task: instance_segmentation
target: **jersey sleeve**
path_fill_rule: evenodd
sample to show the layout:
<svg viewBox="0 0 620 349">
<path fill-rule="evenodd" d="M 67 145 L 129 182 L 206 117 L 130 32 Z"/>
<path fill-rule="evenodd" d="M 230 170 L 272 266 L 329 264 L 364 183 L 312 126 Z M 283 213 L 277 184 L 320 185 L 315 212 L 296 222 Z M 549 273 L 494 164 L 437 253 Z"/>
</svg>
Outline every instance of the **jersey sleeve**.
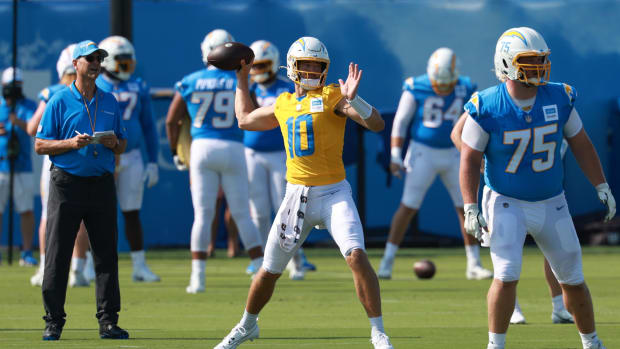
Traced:
<svg viewBox="0 0 620 349">
<path fill-rule="evenodd" d="M 58 140 L 60 135 L 59 128 L 59 118 L 61 114 L 62 110 L 60 103 L 58 99 L 51 99 L 47 105 L 45 109 L 37 130 L 36 138 L 52 140 Z"/>
<path fill-rule="evenodd" d="M 575 101 L 577 97 L 577 93 L 575 89 L 571 86 L 567 84 L 563 84 L 564 90 L 568 98 L 570 106 L 574 106 Z"/>
<path fill-rule="evenodd" d="M 114 105 L 114 116 L 115 120 L 114 125 L 114 131 L 118 139 L 127 139 L 127 131 L 125 126 L 122 120 L 122 116 L 120 110 L 119 104 L 114 96 L 110 94 L 109 96 L 110 96 L 113 101 L 112 102 Z"/>
<path fill-rule="evenodd" d="M 465 122 L 462 133 L 461 138 L 462 142 L 466 144 L 471 148 L 484 153 L 490 137 L 488 133 L 475 121 L 473 117 L 468 116 Z"/>
<path fill-rule="evenodd" d="M 40 101 L 48 102 L 50 97 L 50 91 L 49 87 L 47 87 L 45 88 L 39 92 L 38 96 L 37 96 Z"/>
<path fill-rule="evenodd" d="M 404 91 L 408 91 L 412 93 L 414 89 L 414 78 L 412 77 L 408 77 L 403 83 L 402 90 Z"/>
<path fill-rule="evenodd" d="M 407 129 L 415 113 L 416 107 L 416 101 L 413 95 L 405 90 L 402 94 L 399 103 L 397 110 L 395 114 L 393 123 L 392 128 L 391 137 L 405 138 L 407 133 Z"/>
<path fill-rule="evenodd" d="M 187 77 L 185 77 L 180 81 L 178 81 L 175 85 L 174 89 L 182 95 L 184 99 L 188 92 L 189 86 L 189 82 Z"/>
<path fill-rule="evenodd" d="M 339 84 L 332 84 L 324 88 L 325 101 L 324 101 L 326 109 L 330 110 L 334 110 L 336 106 L 340 101 L 343 97 L 341 93 Z"/>
<path fill-rule="evenodd" d="M 146 82 L 142 81 L 141 86 L 141 95 L 140 93 L 141 102 L 140 121 L 145 140 L 146 148 L 149 162 L 156 163 L 159 149 L 159 141 L 155 123 L 153 116 L 153 110 L 151 100 L 149 93 L 149 88 Z"/>
<path fill-rule="evenodd" d="M 468 102 L 466 103 L 464 107 L 464 111 L 474 118 L 480 117 L 479 116 L 479 96 L 477 92 L 474 92 Z"/>
</svg>

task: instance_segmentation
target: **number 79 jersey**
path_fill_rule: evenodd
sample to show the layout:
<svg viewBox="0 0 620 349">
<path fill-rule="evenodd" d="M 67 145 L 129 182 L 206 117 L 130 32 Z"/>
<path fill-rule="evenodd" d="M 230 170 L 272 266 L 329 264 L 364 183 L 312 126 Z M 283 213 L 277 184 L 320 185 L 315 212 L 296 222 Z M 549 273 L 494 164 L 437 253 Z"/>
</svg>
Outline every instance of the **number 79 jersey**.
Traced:
<svg viewBox="0 0 620 349">
<path fill-rule="evenodd" d="M 185 102 L 192 121 L 191 130 L 192 139 L 205 138 L 215 138 L 243 142 L 243 132 L 238 127 L 235 116 L 235 100 L 236 76 L 234 71 L 224 71 L 213 67 L 209 67 L 188 75 L 175 84 L 175 88 L 181 95 Z"/>
<path fill-rule="evenodd" d="M 411 77 L 405 80 L 403 87 L 403 91 L 408 91 L 414 96 L 417 108 L 416 108 L 413 121 L 411 125 L 411 138 L 417 142 L 421 143 L 433 148 L 450 148 L 454 146 L 450 138 L 450 134 L 454 124 L 461 114 L 465 103 L 476 89 L 476 85 L 471 82 L 469 77 L 460 76 L 451 94 L 446 96 L 437 95 L 433 89 L 428 75 L 424 74 L 415 78 Z"/>
<path fill-rule="evenodd" d="M 306 95 L 298 99 L 294 93 L 282 93 L 275 102 L 274 112 L 279 124 L 284 141 L 287 158 L 287 171 L 286 178 L 289 183 L 311 186 L 327 185 L 339 182 L 345 179 L 345 172 L 342 157 L 346 120 L 347 116 L 340 116 L 335 113 L 335 107 L 342 98 L 339 85 L 332 84 L 318 90 L 308 91 Z"/>
<path fill-rule="evenodd" d="M 540 201 L 559 195 L 563 190 L 563 167 L 560 153 L 564 132 L 572 132 L 566 136 L 571 138 L 582 127 L 579 120 L 578 129 L 570 122 L 569 129 L 565 127 L 573 110 L 576 93 L 572 86 L 556 83 L 550 83 L 538 87 L 535 102 L 529 111 L 524 111 L 513 102 L 504 84 L 492 87 L 473 95 L 464 108 L 478 125 L 489 137 L 484 150 L 485 164 L 485 184 L 498 193 L 521 200 L 530 201 Z"/>
</svg>

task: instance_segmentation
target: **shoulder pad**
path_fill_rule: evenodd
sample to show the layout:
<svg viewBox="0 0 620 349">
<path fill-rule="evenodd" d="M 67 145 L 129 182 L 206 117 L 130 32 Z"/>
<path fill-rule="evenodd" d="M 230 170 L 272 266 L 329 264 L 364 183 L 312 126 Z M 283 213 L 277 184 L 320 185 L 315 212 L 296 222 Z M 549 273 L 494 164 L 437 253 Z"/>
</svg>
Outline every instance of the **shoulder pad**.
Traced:
<svg viewBox="0 0 620 349">
<path fill-rule="evenodd" d="M 573 105 L 577 96 L 576 90 L 571 86 L 567 84 L 562 84 L 565 92 L 568 97 L 570 104 Z"/>
<path fill-rule="evenodd" d="M 413 90 L 414 88 L 414 79 L 413 77 L 409 77 L 404 81 L 403 86 L 403 90 Z"/>
<path fill-rule="evenodd" d="M 48 87 L 46 87 L 41 91 L 39 95 L 39 99 L 46 101 L 48 101 L 50 96 L 49 97 L 50 91 Z"/>
</svg>

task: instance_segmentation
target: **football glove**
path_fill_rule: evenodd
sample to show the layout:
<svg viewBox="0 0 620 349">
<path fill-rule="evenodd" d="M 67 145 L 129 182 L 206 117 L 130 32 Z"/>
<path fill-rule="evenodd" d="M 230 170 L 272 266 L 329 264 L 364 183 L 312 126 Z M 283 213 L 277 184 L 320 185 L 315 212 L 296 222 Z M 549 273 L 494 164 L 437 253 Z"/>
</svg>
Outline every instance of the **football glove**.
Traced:
<svg viewBox="0 0 620 349">
<path fill-rule="evenodd" d="M 184 171 L 188 170 L 188 168 L 181 160 L 179 156 L 180 155 L 174 155 L 173 158 L 174 163 L 178 171 Z"/>
<path fill-rule="evenodd" d="M 402 151 L 401 147 L 394 146 L 392 147 L 391 147 L 390 170 L 393 173 L 391 174 L 397 177 L 397 178 L 401 178 L 401 173 L 404 169 L 404 165 L 403 160 L 401 155 Z"/>
<path fill-rule="evenodd" d="M 596 186 L 596 188 L 599 200 L 605 205 L 607 209 L 607 213 L 604 219 L 605 222 L 609 222 L 616 214 L 616 203 L 609 186 L 608 183 L 603 183 Z"/>
<path fill-rule="evenodd" d="M 473 236 L 478 240 L 481 241 L 483 233 L 483 229 L 487 229 L 487 224 L 481 213 L 478 208 L 477 203 L 471 204 L 464 204 L 464 227 L 467 233 Z"/>
<path fill-rule="evenodd" d="M 150 188 L 157 184 L 159 178 L 158 173 L 158 167 L 156 163 L 148 163 L 146 167 L 145 171 L 143 175 L 143 181 L 146 182 L 147 188 Z"/>
</svg>

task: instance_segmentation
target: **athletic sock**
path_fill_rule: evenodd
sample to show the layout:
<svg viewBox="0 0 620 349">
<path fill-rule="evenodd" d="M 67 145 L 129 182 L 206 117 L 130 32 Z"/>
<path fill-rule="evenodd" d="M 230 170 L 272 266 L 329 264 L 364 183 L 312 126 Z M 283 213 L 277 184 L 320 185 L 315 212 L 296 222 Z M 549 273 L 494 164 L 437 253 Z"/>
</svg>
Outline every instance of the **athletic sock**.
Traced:
<svg viewBox="0 0 620 349">
<path fill-rule="evenodd" d="M 71 269 L 72 271 L 81 272 L 79 273 L 83 272 L 86 261 L 84 258 L 72 257 L 71 264 Z"/>
<path fill-rule="evenodd" d="M 383 258 L 387 260 L 393 260 L 399 248 L 399 246 L 390 242 L 387 242 L 386 245 Z"/>
<path fill-rule="evenodd" d="M 41 270 L 44 270 L 45 262 L 45 254 L 40 254 L 40 266 L 39 266 Z"/>
<path fill-rule="evenodd" d="M 373 337 L 379 333 L 384 333 L 384 327 L 383 323 L 382 316 L 378 316 L 380 317 L 369 318 L 369 319 L 371 326 L 371 337 Z"/>
<path fill-rule="evenodd" d="M 506 334 L 505 333 L 501 334 L 489 332 L 489 344 L 491 344 L 497 347 L 497 348 L 501 348 L 503 349 L 505 345 Z"/>
<path fill-rule="evenodd" d="M 552 296 L 552 300 L 553 312 L 555 312 L 563 310 L 565 307 L 563 301 L 563 296 L 561 293 L 560 295 L 553 297 Z"/>
<path fill-rule="evenodd" d="M 252 314 L 247 312 L 247 310 L 244 310 L 244 313 L 240 323 L 245 330 L 253 328 L 256 324 L 257 322 L 258 314 Z"/>
<path fill-rule="evenodd" d="M 196 273 L 197 274 L 204 274 L 205 272 L 206 264 L 206 260 L 196 259 L 192 259 L 192 274 Z"/>
<path fill-rule="evenodd" d="M 582 342 L 584 348 L 588 348 L 595 345 L 600 341 L 597 335 L 596 331 L 593 332 L 588 334 L 584 334 L 580 333 L 581 338 Z"/>
<path fill-rule="evenodd" d="M 465 249 L 467 258 L 467 263 L 468 267 L 473 267 L 481 265 L 480 258 L 479 247 L 476 243 L 472 245 L 465 245 Z"/>
<path fill-rule="evenodd" d="M 139 251 L 131 251 L 130 254 L 132 261 L 132 262 L 134 269 L 141 266 L 145 264 L 145 253 L 144 249 Z"/>
<path fill-rule="evenodd" d="M 257 257 L 259 258 L 252 259 L 251 262 L 252 265 L 255 269 L 257 273 L 263 263 L 263 257 Z"/>
<path fill-rule="evenodd" d="M 519 298 L 515 297 L 515 310 L 520 311 L 518 312 L 522 312 L 519 304 L 518 299 Z"/>
</svg>

